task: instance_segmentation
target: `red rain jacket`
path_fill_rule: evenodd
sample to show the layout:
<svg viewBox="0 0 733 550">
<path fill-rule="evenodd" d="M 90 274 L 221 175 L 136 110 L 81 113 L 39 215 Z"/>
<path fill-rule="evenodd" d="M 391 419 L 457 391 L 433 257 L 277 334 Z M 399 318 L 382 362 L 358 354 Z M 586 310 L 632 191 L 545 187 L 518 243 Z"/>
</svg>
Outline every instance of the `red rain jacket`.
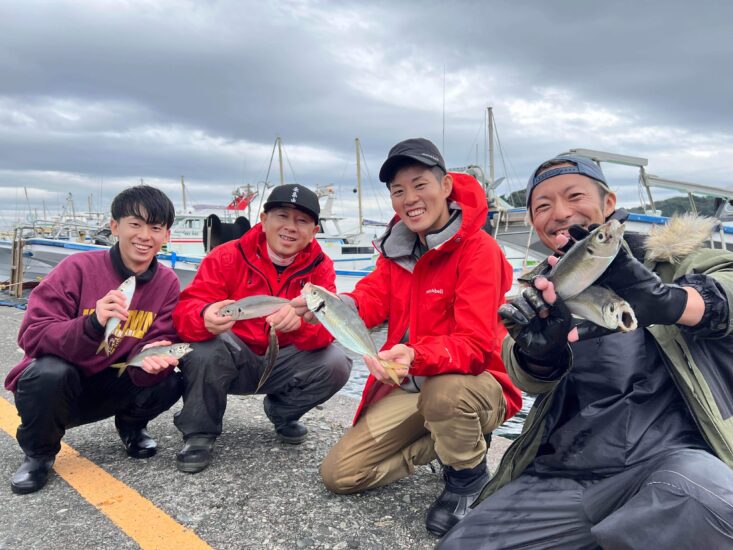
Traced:
<svg viewBox="0 0 733 550">
<path fill-rule="evenodd" d="M 175 328 L 183 341 L 193 342 L 211 340 L 215 336 L 205 328 L 202 311 L 210 304 L 227 299 L 238 300 L 251 295 L 271 295 L 291 299 L 297 297 L 305 283 L 311 282 L 335 293 L 335 274 L 333 262 L 323 252 L 315 239 L 300 252 L 293 263 L 279 275 L 267 253 L 265 235 L 259 222 L 238 240 L 228 242 L 216 247 L 202 261 L 194 279 L 182 293 L 173 314 Z M 301 350 L 322 349 L 334 340 L 322 325 L 315 325 L 302 321 L 300 329 L 292 332 L 278 334 L 280 347 L 292 345 Z M 258 355 L 263 355 L 267 348 L 269 328 L 263 317 L 235 322 L 232 331 Z"/>
<path fill-rule="evenodd" d="M 399 343 L 409 327 L 409 344 L 416 356 L 409 373 L 416 376 L 430 376 L 451 373 L 475 375 L 488 370 L 502 386 L 506 402 L 506 420 L 521 408 L 521 393 L 510 381 L 500 355 L 502 341 L 507 332 L 499 320 L 498 309 L 511 286 L 513 271 L 496 241 L 482 229 L 488 213 L 486 199 L 481 187 L 472 176 L 451 172 L 454 184 L 450 198 L 461 206 L 462 214 L 461 226 L 452 238 L 425 253 L 417 262 L 411 272 L 385 256 L 385 244 L 392 236 L 392 228 L 401 220 L 395 215 L 381 243 L 374 243 L 380 253 L 375 270 L 359 282 L 349 295 L 354 299 L 360 315 L 369 329 L 388 320 L 387 339 L 382 349 L 389 349 Z M 354 422 L 358 419 L 363 409 L 391 391 L 392 386 L 381 384 L 371 374 L 366 383 Z"/>
</svg>

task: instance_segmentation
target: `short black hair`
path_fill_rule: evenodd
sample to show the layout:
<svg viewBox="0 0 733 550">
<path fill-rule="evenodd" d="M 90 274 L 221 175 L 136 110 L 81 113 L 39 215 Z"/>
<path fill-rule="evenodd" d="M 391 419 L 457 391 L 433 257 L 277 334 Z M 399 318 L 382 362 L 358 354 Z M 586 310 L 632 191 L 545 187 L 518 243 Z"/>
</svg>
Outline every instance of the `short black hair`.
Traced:
<svg viewBox="0 0 733 550">
<path fill-rule="evenodd" d="M 438 181 L 440 183 L 446 174 L 440 166 L 427 166 L 423 163 L 419 161 L 408 158 L 403 159 L 394 168 L 392 179 L 392 181 L 387 182 L 388 187 L 391 186 L 392 182 L 398 173 L 402 170 L 408 168 L 416 167 L 428 170 L 430 170 Z"/>
<path fill-rule="evenodd" d="M 112 218 L 117 221 L 124 217 L 133 216 L 142 219 L 148 224 L 164 224 L 169 230 L 175 220 L 175 209 L 170 199 L 161 191 L 154 187 L 146 185 L 138 185 L 125 189 L 112 200 L 111 211 Z"/>
</svg>

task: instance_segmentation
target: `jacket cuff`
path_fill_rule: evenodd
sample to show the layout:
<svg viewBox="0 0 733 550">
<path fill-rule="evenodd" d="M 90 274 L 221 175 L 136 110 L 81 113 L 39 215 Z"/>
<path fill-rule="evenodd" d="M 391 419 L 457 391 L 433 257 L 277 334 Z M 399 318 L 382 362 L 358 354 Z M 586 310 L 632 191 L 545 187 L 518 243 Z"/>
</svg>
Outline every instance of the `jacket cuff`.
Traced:
<svg viewBox="0 0 733 550">
<path fill-rule="evenodd" d="M 83 329 L 85 334 L 92 339 L 96 339 L 100 337 L 104 334 L 105 327 L 100 324 L 95 312 L 85 318 L 84 323 Z"/>
<path fill-rule="evenodd" d="M 689 334 L 704 337 L 712 337 L 724 335 L 728 327 L 729 319 L 729 304 L 725 293 L 714 278 L 701 274 L 688 274 L 675 281 L 679 285 L 694 288 L 702 296 L 705 306 L 702 318 L 698 324 L 692 327 L 678 325 L 681 330 Z"/>
</svg>

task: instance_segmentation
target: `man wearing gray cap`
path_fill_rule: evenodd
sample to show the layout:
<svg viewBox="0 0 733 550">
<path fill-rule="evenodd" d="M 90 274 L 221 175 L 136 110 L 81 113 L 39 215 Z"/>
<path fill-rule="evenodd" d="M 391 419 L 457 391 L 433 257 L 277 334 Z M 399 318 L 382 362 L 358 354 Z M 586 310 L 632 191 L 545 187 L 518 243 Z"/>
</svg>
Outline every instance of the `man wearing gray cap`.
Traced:
<svg viewBox="0 0 733 550">
<path fill-rule="evenodd" d="M 387 184 L 395 214 L 384 235 L 374 243 L 380 254 L 375 270 L 359 282 L 353 291 L 341 297 L 353 305 L 368 328 L 387 322 L 387 339 L 379 357 L 404 365 L 397 376 L 399 384 L 389 377 L 377 359 L 364 357 L 370 372 L 353 425 L 331 450 L 320 468 L 326 488 L 338 493 L 355 493 L 382 486 L 414 473 L 415 466 L 440 459 L 446 487 L 426 512 L 425 525 L 430 532 L 440 537 L 462 517 L 488 479 L 485 450 L 492 431 L 521 408 L 521 396 L 508 377 L 498 351 L 504 332 L 497 315 L 484 315 L 487 309 L 497 310 L 511 286 L 512 270 L 495 240 L 482 230 L 488 211 L 484 190 L 471 175 L 447 172 L 440 151 L 426 138 L 413 138 L 394 145 L 380 171 L 380 179 Z"/>
<path fill-rule="evenodd" d="M 322 327 L 305 323 L 288 302 L 267 317 L 238 319 L 222 313 L 222 309 L 238 300 L 251 296 L 266 295 L 289 299 L 299 296 L 303 286 L 310 282 L 335 292 L 335 272 L 332 260 L 326 256 L 315 239 L 320 209 L 317 195 L 300 184 L 280 185 L 270 193 L 259 223 L 239 239 L 217 246 L 203 260 L 194 279 L 182 293 L 173 315 L 176 330 L 185 341 L 194 343 L 193 350 L 180 365 L 184 380 L 183 407 L 173 421 L 184 436 L 184 446 L 175 459 L 177 467 L 182 472 L 197 473 L 209 465 L 215 440 L 221 433 L 228 394 L 265 394 L 264 408 L 281 442 L 298 445 L 306 438 L 307 429 L 299 420 L 305 413 L 334 395 L 348 380 L 352 363 L 342 350 L 332 345 L 333 337 Z M 267 354 L 271 329 L 275 330 L 280 345 L 271 373 L 265 370 L 272 357 Z"/>
<path fill-rule="evenodd" d="M 575 321 L 549 281 L 541 276 L 547 265 L 540 266 L 531 286 L 514 303 L 499 310 L 510 335 L 504 340 L 502 356 L 513 380 L 523 391 L 538 395 L 520 437 L 508 449 L 497 472 L 481 494 L 473 510 L 440 542 L 439 549 L 557 548 L 704 549 L 733 548 L 733 369 L 730 362 L 733 345 L 733 253 L 701 247 L 713 228 L 713 221 L 691 217 L 673 221 L 645 239 L 626 231 L 623 246 L 604 274 L 595 282 L 616 292 L 633 307 L 640 327 L 632 332 L 615 332 Z M 544 163 L 531 175 L 527 189 L 527 205 L 532 224 L 542 242 L 560 254 L 609 218 L 625 220 L 600 168 L 588 158 L 562 155 Z"/>
</svg>

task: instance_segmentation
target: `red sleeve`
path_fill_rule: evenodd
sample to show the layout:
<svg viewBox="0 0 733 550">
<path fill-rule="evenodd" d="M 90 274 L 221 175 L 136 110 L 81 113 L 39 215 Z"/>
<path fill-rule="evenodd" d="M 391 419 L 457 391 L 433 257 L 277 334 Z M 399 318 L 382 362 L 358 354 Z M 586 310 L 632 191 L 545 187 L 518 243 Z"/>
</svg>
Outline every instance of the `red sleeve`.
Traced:
<svg viewBox="0 0 733 550">
<path fill-rule="evenodd" d="M 411 343 L 416 355 L 410 373 L 421 376 L 430 376 L 449 373 L 479 374 L 485 370 L 505 371 L 499 352 L 501 343 L 499 336 L 502 332 L 499 328 L 498 307 L 505 302 L 505 294 L 511 287 L 512 269 L 495 241 L 480 240 L 477 246 L 466 246 L 463 251 L 457 278 L 453 311 L 455 330 L 450 334 L 438 336 L 434 335 L 422 337 Z"/>
<path fill-rule="evenodd" d="M 292 343 L 297 348 L 303 350 L 312 350 L 324 348 L 334 340 L 333 336 L 320 324 L 311 324 L 301 319 L 301 328 L 291 334 Z M 329 257 L 324 255 L 324 259 L 316 269 L 312 275 L 311 282 L 332 292 L 336 292 L 335 278 L 336 276 L 333 262 Z"/>
<path fill-rule="evenodd" d="M 358 282 L 353 291 L 346 294 L 354 300 L 359 314 L 369 329 L 384 323 L 388 319 L 390 310 L 390 287 L 392 262 L 379 256 L 374 270 Z"/>
<path fill-rule="evenodd" d="M 232 251 L 228 250 L 219 251 L 214 250 L 202 260 L 194 278 L 188 286 L 182 292 L 173 312 L 173 322 L 176 330 L 184 342 L 195 342 L 209 340 L 215 337 L 206 329 L 203 317 L 203 311 L 206 306 L 229 298 L 226 274 L 233 274 L 234 264 Z"/>
</svg>

